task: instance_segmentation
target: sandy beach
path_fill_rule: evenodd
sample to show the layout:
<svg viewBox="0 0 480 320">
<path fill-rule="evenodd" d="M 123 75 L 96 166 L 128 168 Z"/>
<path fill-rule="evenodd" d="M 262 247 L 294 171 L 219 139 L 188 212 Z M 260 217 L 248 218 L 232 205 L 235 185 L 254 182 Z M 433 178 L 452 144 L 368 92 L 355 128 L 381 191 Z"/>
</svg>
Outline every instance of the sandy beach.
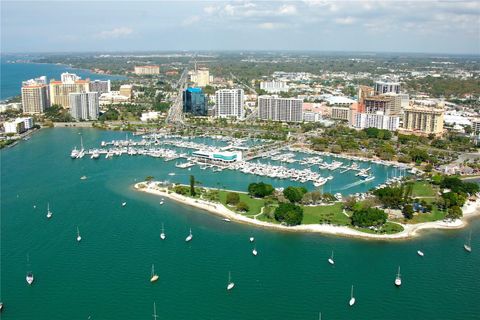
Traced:
<svg viewBox="0 0 480 320">
<path fill-rule="evenodd" d="M 465 227 L 468 223 L 467 220 L 473 217 L 480 215 L 480 198 L 473 202 L 467 202 L 463 208 L 463 219 L 458 219 L 451 222 L 442 221 L 428 222 L 416 224 L 401 224 L 404 229 L 403 231 L 395 234 L 373 234 L 367 233 L 343 226 L 336 226 L 324 224 L 313 224 L 293 226 L 286 226 L 278 224 L 274 224 L 250 218 L 234 212 L 222 204 L 188 197 L 172 192 L 167 192 L 167 188 L 158 187 L 155 182 L 141 182 L 134 185 L 136 190 L 171 199 L 180 203 L 208 211 L 209 212 L 237 222 L 250 224 L 265 228 L 294 232 L 313 232 L 325 234 L 366 239 L 391 240 L 400 240 L 413 238 L 419 236 L 421 230 L 434 229 L 457 229 Z"/>
</svg>

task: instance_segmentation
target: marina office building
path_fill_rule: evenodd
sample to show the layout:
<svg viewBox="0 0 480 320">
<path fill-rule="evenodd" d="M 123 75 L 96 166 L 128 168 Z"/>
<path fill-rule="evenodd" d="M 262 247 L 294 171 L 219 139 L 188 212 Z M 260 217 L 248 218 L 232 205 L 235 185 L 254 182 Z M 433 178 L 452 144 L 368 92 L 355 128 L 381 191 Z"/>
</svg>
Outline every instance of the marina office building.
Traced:
<svg viewBox="0 0 480 320">
<path fill-rule="evenodd" d="M 276 96 L 263 95 L 258 97 L 258 118 L 262 120 L 267 120 L 287 122 L 303 122 L 303 100 L 294 98 L 280 98 Z"/>
</svg>

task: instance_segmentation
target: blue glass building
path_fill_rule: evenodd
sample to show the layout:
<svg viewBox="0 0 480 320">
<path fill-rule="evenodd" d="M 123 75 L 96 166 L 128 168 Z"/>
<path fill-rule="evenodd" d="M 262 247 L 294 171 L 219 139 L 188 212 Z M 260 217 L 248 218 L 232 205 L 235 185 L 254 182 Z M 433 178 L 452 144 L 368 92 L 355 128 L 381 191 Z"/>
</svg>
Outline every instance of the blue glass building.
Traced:
<svg viewBox="0 0 480 320">
<path fill-rule="evenodd" d="M 207 116 L 207 100 L 205 94 L 201 88 L 187 88 L 183 93 L 183 113 L 190 113 L 197 116 Z"/>
</svg>

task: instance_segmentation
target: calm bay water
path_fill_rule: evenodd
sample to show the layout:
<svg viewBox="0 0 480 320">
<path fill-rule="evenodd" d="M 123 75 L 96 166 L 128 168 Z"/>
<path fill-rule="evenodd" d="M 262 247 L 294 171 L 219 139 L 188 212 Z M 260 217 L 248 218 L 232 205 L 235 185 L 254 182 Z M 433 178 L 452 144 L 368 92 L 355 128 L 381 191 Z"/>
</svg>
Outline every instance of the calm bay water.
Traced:
<svg viewBox="0 0 480 320">
<path fill-rule="evenodd" d="M 60 74 L 66 72 L 75 73 L 84 79 L 89 78 L 93 80 L 103 80 L 112 79 L 110 80 L 125 79 L 121 76 L 95 74 L 87 70 L 71 68 L 63 65 L 49 64 L 23 63 L 8 63 L 2 59 L 0 63 L 0 100 L 6 99 L 21 94 L 22 81 L 23 81 L 45 75 L 49 82 L 52 78 L 60 80 Z"/>
<path fill-rule="evenodd" d="M 468 229 L 456 231 L 431 231 L 413 241 L 393 242 L 356 240 L 311 234 L 298 234 L 266 230 L 234 223 L 225 223 L 218 217 L 168 200 L 160 207 L 158 197 L 133 191 L 131 185 L 149 175 L 186 183 L 188 174 L 169 177 L 168 173 L 174 171 L 174 163 L 148 157 L 122 157 L 109 160 L 70 160 L 69 151 L 78 142 L 81 131 L 86 146 L 97 146 L 100 141 L 122 138 L 124 133 L 84 129 L 58 129 L 43 130 L 12 148 L 1 151 L 1 298 L 5 306 L 2 319 L 123 319 L 151 319 L 154 300 L 161 319 L 318 319 L 318 312 L 322 311 L 322 319 L 478 319 L 480 306 L 476 300 L 480 291 L 480 220 L 473 221 Z M 191 171 L 205 184 L 214 184 L 218 181 L 235 189 L 256 178 L 230 172 L 214 173 L 196 168 Z M 463 250 L 463 244 L 470 228 L 473 232 L 472 239 L 473 252 L 469 254 Z M 398 265 L 402 268 L 403 284 L 400 289 L 393 284 Z M 355 284 L 357 305 L 348 307 L 351 284 Z M 149 281 L 152 262 L 161 279 L 153 285 Z M 256 237 L 257 257 L 252 257 L 248 236 Z M 235 289 L 227 294 L 226 287 L 229 270 L 236 285 Z M 25 281 L 26 271 L 34 271 L 35 283 L 29 287 Z M 167 240 L 161 242 L 159 235 L 162 221 L 166 227 Z M 336 265 L 331 267 L 326 260 L 334 249 Z M 190 226 L 195 237 L 189 244 L 184 241 Z M 48 201 L 54 215 L 49 222 L 45 216 Z M 77 225 L 83 237 L 81 244 L 75 241 Z M 423 259 L 416 255 L 418 248 L 426 252 Z M 87 180 L 79 180 L 82 175 L 88 176 Z M 121 208 L 123 200 L 129 204 Z"/>
</svg>

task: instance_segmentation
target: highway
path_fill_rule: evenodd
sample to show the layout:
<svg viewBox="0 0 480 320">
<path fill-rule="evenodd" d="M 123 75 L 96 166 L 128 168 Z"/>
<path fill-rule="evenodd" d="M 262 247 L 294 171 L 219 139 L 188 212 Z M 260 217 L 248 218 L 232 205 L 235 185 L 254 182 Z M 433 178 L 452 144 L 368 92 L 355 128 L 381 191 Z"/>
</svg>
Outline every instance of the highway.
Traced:
<svg viewBox="0 0 480 320">
<path fill-rule="evenodd" d="M 185 69 L 177 83 L 174 85 L 174 89 L 177 89 L 177 94 L 172 105 L 169 110 L 166 119 L 166 124 L 179 124 L 184 125 L 183 116 L 183 92 L 186 88 L 188 76 L 188 69 Z"/>
</svg>

